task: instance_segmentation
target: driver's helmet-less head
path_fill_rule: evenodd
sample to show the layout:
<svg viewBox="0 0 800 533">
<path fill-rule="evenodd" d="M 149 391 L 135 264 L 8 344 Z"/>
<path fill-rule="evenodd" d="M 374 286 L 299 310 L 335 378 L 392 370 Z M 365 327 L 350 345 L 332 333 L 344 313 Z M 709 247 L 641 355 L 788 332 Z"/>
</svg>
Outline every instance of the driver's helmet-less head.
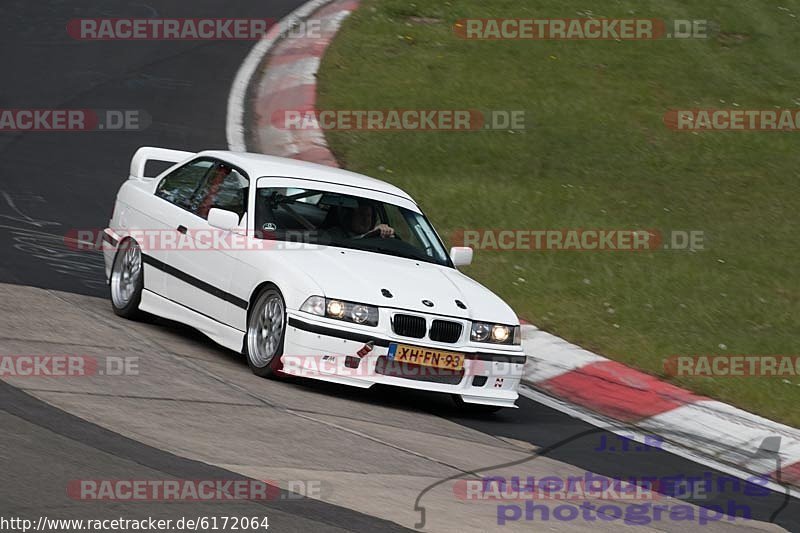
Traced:
<svg viewBox="0 0 800 533">
<path fill-rule="evenodd" d="M 358 205 L 352 208 L 346 209 L 344 215 L 344 227 L 350 231 L 357 233 L 366 233 L 376 226 L 376 211 L 372 202 L 363 200 L 359 200 Z"/>
</svg>

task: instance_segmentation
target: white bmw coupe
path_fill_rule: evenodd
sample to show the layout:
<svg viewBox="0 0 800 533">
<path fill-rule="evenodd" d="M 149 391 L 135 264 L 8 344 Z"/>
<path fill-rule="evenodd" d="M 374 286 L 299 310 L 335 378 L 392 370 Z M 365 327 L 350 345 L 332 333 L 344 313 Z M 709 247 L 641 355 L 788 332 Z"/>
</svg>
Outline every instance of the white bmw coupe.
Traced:
<svg viewBox="0 0 800 533">
<path fill-rule="evenodd" d="M 244 354 L 252 371 L 259 376 L 295 375 L 366 388 L 377 383 L 451 394 L 458 404 L 490 410 L 514 406 L 525 360 L 517 315 L 500 298 L 456 269 L 472 261 L 472 248 L 454 247 L 449 252 L 414 200 L 401 189 L 379 180 L 325 166 L 249 153 L 210 151 L 196 153 L 143 146 L 132 158 L 130 177 L 119 189 L 110 223 L 101 236 L 113 310 L 127 319 L 146 312 L 190 325 L 223 346 Z M 154 177 L 146 177 L 145 167 L 156 161 L 174 165 Z"/>
</svg>

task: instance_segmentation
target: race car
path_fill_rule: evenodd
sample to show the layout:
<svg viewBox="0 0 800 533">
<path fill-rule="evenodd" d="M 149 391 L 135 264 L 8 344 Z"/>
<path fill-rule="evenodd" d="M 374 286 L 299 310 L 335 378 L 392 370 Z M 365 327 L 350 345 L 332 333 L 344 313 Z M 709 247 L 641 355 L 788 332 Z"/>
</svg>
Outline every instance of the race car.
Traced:
<svg viewBox="0 0 800 533">
<path fill-rule="evenodd" d="M 459 405 L 488 410 L 514 406 L 525 362 L 518 316 L 499 297 L 457 269 L 472 262 L 473 249 L 455 246 L 448 251 L 419 206 L 406 192 L 386 182 L 331 167 L 251 153 L 220 151 L 189 152 L 142 146 L 132 158 L 129 177 L 119 189 L 109 225 L 101 236 L 113 312 L 129 319 L 146 312 L 194 327 L 222 346 L 243 354 L 254 374 L 265 377 L 295 375 L 365 388 L 380 384 L 451 394 Z M 158 162 L 172 166 L 150 178 L 144 171 Z"/>
</svg>

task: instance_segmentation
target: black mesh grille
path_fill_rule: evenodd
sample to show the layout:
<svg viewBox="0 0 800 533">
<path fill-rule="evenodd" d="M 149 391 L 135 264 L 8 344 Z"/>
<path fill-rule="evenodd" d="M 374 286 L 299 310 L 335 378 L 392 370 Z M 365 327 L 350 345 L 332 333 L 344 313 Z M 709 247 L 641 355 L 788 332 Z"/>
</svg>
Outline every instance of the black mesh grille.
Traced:
<svg viewBox="0 0 800 533">
<path fill-rule="evenodd" d="M 395 314 L 392 321 L 393 330 L 397 335 L 416 338 L 423 338 L 425 335 L 426 324 L 424 318 L 418 316 L 399 314 Z"/>
<path fill-rule="evenodd" d="M 457 342 L 461 336 L 462 326 L 460 323 L 441 320 L 433 320 L 429 335 L 430 339 L 438 342 L 453 343 Z"/>
<path fill-rule="evenodd" d="M 463 378 L 465 373 L 464 369 L 458 371 L 422 366 L 404 362 L 402 363 L 390 360 L 385 356 L 379 356 L 376 362 L 375 373 L 393 377 L 398 377 L 413 380 L 455 385 L 459 384 Z"/>
</svg>

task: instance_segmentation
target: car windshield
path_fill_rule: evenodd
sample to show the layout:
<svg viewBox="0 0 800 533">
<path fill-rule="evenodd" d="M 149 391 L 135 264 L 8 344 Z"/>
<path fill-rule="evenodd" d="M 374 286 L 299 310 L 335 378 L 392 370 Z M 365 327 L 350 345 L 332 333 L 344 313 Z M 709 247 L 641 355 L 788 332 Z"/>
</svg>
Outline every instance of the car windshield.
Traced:
<svg viewBox="0 0 800 533">
<path fill-rule="evenodd" d="M 367 251 L 450 266 L 450 261 L 441 242 L 424 215 L 396 205 L 366 198 L 327 191 L 281 187 L 270 187 L 257 190 L 255 217 L 255 234 L 257 238 L 334 246 Z"/>
</svg>

